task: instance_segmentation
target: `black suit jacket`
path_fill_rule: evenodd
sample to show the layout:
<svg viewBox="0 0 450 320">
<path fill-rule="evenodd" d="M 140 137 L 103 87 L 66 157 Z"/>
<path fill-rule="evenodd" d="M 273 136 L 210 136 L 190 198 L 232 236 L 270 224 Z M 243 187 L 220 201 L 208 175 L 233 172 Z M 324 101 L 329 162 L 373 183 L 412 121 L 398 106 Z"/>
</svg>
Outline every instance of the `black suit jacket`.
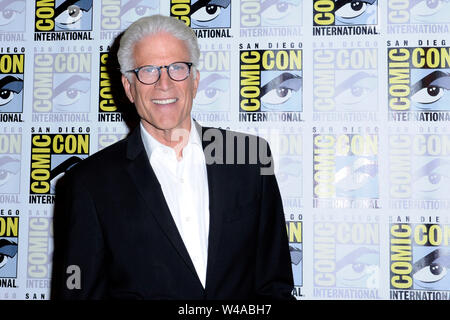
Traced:
<svg viewBox="0 0 450 320">
<path fill-rule="evenodd" d="M 158 181 L 152 169 L 142 141 L 139 126 L 125 139 L 91 156 L 66 173 L 63 186 L 57 193 L 55 208 L 55 252 L 52 289 L 52 299 L 174 299 L 178 300 L 213 299 L 250 299 L 259 298 L 292 299 L 293 282 L 287 236 L 281 199 L 275 176 L 260 174 L 262 168 L 267 167 L 259 161 L 254 163 L 249 154 L 243 164 L 221 164 L 220 157 L 225 161 L 231 139 L 224 130 L 200 128 L 203 137 L 210 141 L 203 140 L 204 151 L 217 162 L 207 164 L 207 174 L 209 190 L 210 218 L 206 288 L 203 288 L 167 205 Z M 67 273 L 69 265 L 76 265 L 81 272 L 81 289 L 68 289 L 66 281 L 74 283 L 73 270 Z M 253 136 L 238 134 L 237 139 L 246 138 L 245 149 L 248 153 Z M 215 142 L 219 142 L 217 131 L 223 139 L 223 147 L 211 148 Z M 257 138 L 258 150 L 267 145 L 263 139 Z M 239 147 L 235 145 L 233 158 L 237 160 Z M 215 139 L 208 135 L 208 130 L 214 130 Z"/>
</svg>

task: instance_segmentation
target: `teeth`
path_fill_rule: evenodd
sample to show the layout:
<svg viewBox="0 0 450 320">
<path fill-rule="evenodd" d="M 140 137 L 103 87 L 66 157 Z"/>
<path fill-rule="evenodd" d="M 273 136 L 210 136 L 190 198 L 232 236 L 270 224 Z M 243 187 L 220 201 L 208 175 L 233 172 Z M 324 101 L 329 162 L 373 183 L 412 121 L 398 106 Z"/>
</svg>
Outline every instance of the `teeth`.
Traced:
<svg viewBox="0 0 450 320">
<path fill-rule="evenodd" d="M 157 99 L 152 100 L 153 103 L 162 105 L 167 104 L 175 103 L 178 100 L 175 98 L 171 98 L 173 99 L 167 99 L 155 100 Z"/>
</svg>

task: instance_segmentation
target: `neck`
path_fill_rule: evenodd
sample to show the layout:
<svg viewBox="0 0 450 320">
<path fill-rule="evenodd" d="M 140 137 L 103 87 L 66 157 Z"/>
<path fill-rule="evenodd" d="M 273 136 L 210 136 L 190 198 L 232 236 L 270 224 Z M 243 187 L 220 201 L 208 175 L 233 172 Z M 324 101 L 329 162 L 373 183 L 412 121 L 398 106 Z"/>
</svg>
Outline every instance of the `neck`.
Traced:
<svg viewBox="0 0 450 320">
<path fill-rule="evenodd" d="M 185 128 L 181 127 L 179 128 L 165 129 L 161 129 L 157 128 L 150 124 L 146 122 L 142 121 L 143 126 L 146 131 L 155 139 L 159 142 L 164 145 L 172 148 L 175 152 L 178 160 L 181 160 L 183 148 L 187 145 L 191 128 L 191 124 L 190 120 Z"/>
</svg>

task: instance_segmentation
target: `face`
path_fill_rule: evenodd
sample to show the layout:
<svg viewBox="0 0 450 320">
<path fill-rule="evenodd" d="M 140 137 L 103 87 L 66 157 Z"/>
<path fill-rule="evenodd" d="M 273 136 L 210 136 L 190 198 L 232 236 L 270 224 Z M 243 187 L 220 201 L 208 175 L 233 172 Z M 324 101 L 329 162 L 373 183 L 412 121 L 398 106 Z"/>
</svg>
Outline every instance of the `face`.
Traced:
<svg viewBox="0 0 450 320">
<path fill-rule="evenodd" d="M 198 70 L 195 80 L 192 71 L 187 79 L 180 81 L 173 81 L 168 75 L 167 71 L 164 67 L 161 71 L 161 77 L 156 83 L 149 85 L 144 84 L 139 81 L 133 73 L 131 83 L 126 77 L 122 76 L 122 81 L 127 96 L 135 105 L 145 129 L 151 134 L 157 135 L 176 129 L 183 129 L 190 130 L 190 115 L 192 107 L 192 102 L 195 97 L 199 81 L 199 75 Z M 183 41 L 178 39 L 167 33 L 160 33 L 145 37 L 135 45 L 134 50 L 135 67 L 140 67 L 146 65 L 162 66 L 168 65 L 174 62 L 190 62 L 190 59 L 187 47 Z"/>
</svg>

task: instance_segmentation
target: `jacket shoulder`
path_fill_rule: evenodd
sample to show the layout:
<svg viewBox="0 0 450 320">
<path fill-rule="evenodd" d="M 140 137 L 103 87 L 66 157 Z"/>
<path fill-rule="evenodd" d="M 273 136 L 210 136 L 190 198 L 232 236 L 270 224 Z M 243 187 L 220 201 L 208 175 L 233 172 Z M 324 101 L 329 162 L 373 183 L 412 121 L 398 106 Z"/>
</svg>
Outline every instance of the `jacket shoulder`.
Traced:
<svg viewBox="0 0 450 320">
<path fill-rule="evenodd" d="M 67 172 L 72 176 L 76 176 L 83 177 L 83 176 L 90 177 L 100 176 L 114 171 L 123 166 L 124 162 L 126 158 L 128 137 L 127 137 L 91 155 L 83 160 Z"/>
</svg>

